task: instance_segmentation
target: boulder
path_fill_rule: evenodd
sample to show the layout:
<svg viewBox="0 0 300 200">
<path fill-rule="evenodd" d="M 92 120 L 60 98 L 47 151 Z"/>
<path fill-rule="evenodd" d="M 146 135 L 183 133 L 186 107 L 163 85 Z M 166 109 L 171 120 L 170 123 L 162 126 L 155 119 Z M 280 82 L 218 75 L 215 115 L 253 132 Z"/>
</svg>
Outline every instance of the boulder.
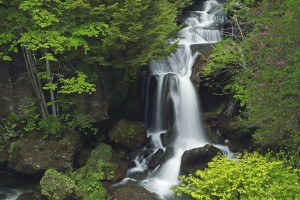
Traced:
<svg viewBox="0 0 300 200">
<path fill-rule="evenodd" d="M 147 173 L 145 172 L 137 172 L 133 173 L 131 176 L 130 174 L 130 178 L 132 178 L 136 180 L 143 180 L 147 177 Z"/>
<path fill-rule="evenodd" d="M 144 188 L 140 186 L 123 186 L 125 187 L 118 188 L 113 194 L 113 200 L 155 200 L 155 199 L 154 195 Z"/>
<path fill-rule="evenodd" d="M 107 144 L 101 143 L 98 147 L 91 152 L 85 166 L 82 167 L 75 171 L 75 176 L 80 177 L 81 175 L 85 176 L 85 174 L 94 172 L 96 173 L 100 171 L 104 171 L 101 180 L 116 181 L 125 178 L 128 168 L 128 163 L 123 160 L 120 157 L 116 152 L 114 152 L 111 146 Z"/>
<path fill-rule="evenodd" d="M 27 174 L 32 174 L 45 171 L 47 169 L 56 169 L 60 171 L 66 171 L 72 168 L 79 141 L 79 134 L 67 134 L 63 135 L 59 138 L 50 138 L 44 139 L 43 134 L 33 133 L 23 138 L 18 141 L 11 144 L 9 151 L 10 154 L 9 159 L 9 167 L 15 170 L 15 171 Z"/>
<path fill-rule="evenodd" d="M 162 149 L 158 149 L 151 157 L 149 160 L 148 167 L 152 169 L 154 169 L 160 164 L 164 154 L 164 150 Z"/>
<path fill-rule="evenodd" d="M 174 140 L 174 136 L 173 138 L 172 135 L 170 131 L 166 131 L 168 132 L 163 133 L 160 135 L 162 143 L 164 147 L 167 146 L 169 146 L 172 142 Z"/>
<path fill-rule="evenodd" d="M 191 174 L 195 172 L 196 170 L 201 169 L 203 170 L 204 169 L 207 167 L 207 163 L 211 161 L 213 157 L 217 155 L 220 152 L 222 152 L 217 148 L 212 145 L 208 144 L 203 147 L 191 149 L 184 152 L 181 159 L 181 167 L 180 174 Z"/>
<path fill-rule="evenodd" d="M 109 139 L 113 142 L 122 147 L 128 150 L 135 150 L 145 146 L 147 137 L 146 128 L 144 124 L 140 122 L 134 121 L 133 121 L 122 120 L 117 123 L 109 133 Z"/>
<path fill-rule="evenodd" d="M 82 199 L 79 193 L 78 188 L 75 183 L 72 179 L 65 175 L 60 173 L 53 169 L 50 169 L 46 171 L 46 172 L 42 179 L 41 178 L 40 185 L 42 190 L 42 194 L 48 197 L 49 200 L 77 200 Z"/>
<path fill-rule="evenodd" d="M 172 157 L 174 153 L 174 151 L 173 147 L 169 146 L 170 147 L 167 147 L 163 155 L 163 157 L 161 162 L 162 164 Z"/>
</svg>

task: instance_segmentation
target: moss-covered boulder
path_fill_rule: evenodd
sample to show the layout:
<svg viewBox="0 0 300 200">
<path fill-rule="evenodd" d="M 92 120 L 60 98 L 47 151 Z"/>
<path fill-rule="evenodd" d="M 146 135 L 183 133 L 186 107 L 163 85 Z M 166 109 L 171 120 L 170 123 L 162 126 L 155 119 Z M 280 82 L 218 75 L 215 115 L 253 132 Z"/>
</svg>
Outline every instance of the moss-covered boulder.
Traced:
<svg viewBox="0 0 300 200">
<path fill-rule="evenodd" d="M 113 197 L 112 199 L 115 200 L 155 200 L 155 199 L 154 195 L 144 188 L 139 186 L 125 186 L 120 188 L 119 188 L 114 192 Z"/>
<path fill-rule="evenodd" d="M 42 190 L 42 194 L 46 196 L 50 200 L 71 200 L 82 199 L 79 194 L 78 188 L 75 183 L 72 179 L 65 175 L 60 173 L 53 169 L 50 169 L 46 171 L 46 172 L 42 179 L 41 178 L 40 185 Z"/>
<path fill-rule="evenodd" d="M 79 192 L 85 200 L 104 200 L 106 196 L 106 190 L 100 181 L 116 181 L 125 178 L 126 174 L 128 168 L 127 163 L 120 158 L 120 154 L 115 153 L 111 146 L 103 143 L 101 143 L 98 147 L 91 152 L 89 157 L 86 163 L 86 165 L 76 170 L 75 172 L 71 173 L 70 177 L 74 180 L 77 186 L 78 186 Z"/>
<path fill-rule="evenodd" d="M 134 121 L 122 120 L 117 123 L 109 133 L 109 139 L 113 142 L 124 148 L 129 150 L 133 150 L 138 149 L 144 146 L 145 146 L 147 137 L 146 128 L 144 124 L 140 122 Z"/>
<path fill-rule="evenodd" d="M 98 147 L 91 152 L 86 164 L 86 165 L 80 168 L 74 172 L 74 175 L 80 177 L 84 176 L 90 172 L 92 172 L 99 173 L 101 176 L 101 180 L 116 181 L 125 178 L 128 167 L 127 163 L 123 160 L 120 157 L 116 152 L 114 152 L 111 146 L 107 144 L 101 143 Z"/>
<path fill-rule="evenodd" d="M 43 134 L 33 133 L 16 142 L 11 144 L 9 151 L 9 167 L 19 172 L 27 174 L 32 174 L 44 171 L 47 169 L 56 169 L 60 171 L 66 171 L 72 168 L 79 141 L 79 134 L 66 134 L 58 138 L 43 138 Z"/>
</svg>

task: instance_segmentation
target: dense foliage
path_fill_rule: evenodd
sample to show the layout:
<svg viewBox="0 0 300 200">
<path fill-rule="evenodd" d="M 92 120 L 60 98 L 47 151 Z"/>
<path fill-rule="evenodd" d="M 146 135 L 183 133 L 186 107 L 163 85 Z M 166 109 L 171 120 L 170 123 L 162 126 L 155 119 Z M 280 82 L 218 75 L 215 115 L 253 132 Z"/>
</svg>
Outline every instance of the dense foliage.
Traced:
<svg viewBox="0 0 300 200">
<path fill-rule="evenodd" d="M 51 1 L 37 0 L 32 1 L 28 0 L 0 0 L 0 16 L 2 20 L 0 24 L 0 60 L 7 62 L 21 59 L 22 65 L 28 73 L 33 89 L 35 99 L 31 103 L 32 107 L 24 109 L 22 113 L 14 113 L 1 120 L 0 127 L 2 134 L 0 140 L 2 142 L 18 137 L 28 132 L 37 131 L 50 135 L 59 135 L 64 131 L 78 130 L 83 131 L 90 129 L 93 121 L 90 115 L 86 114 L 82 110 L 74 111 L 79 102 L 74 99 L 79 94 L 91 94 L 96 90 L 96 86 L 93 82 L 101 75 L 95 73 L 94 68 L 111 67 L 120 79 L 124 78 L 128 80 L 135 79 L 137 70 L 147 64 L 149 60 L 168 56 L 176 48 L 177 44 L 169 44 L 168 39 L 176 36 L 178 28 L 176 18 L 182 8 L 192 1 L 188 0 L 127 0 L 123 1 L 117 0 L 110 1 L 104 0 L 94 0 L 90 1 L 84 0 Z"/>
<path fill-rule="evenodd" d="M 274 150 L 283 149 L 294 154 L 299 153 L 300 140 L 299 129 L 299 81 L 300 73 L 299 66 L 300 38 L 298 33 L 300 28 L 299 23 L 299 2 L 294 0 L 265 1 L 248 1 L 230 0 L 227 5 L 228 13 L 235 27 L 235 33 L 226 40 L 217 45 L 205 69 L 203 74 L 211 77 L 223 75 L 225 78 L 211 85 L 222 88 L 225 93 L 233 93 L 235 98 L 239 100 L 240 104 L 244 108 L 240 115 L 241 119 L 238 123 L 258 128 L 253 137 L 256 143 L 266 148 L 271 148 Z"/>
<path fill-rule="evenodd" d="M 229 199 L 233 200 L 248 199 L 296 199 L 300 198 L 299 190 L 300 190 L 299 170 L 294 170 L 290 167 L 285 166 L 283 161 L 281 161 L 262 156 L 257 153 L 245 154 L 240 160 L 234 160 L 221 156 L 216 156 L 208 165 L 208 169 L 196 171 L 194 175 L 185 176 L 181 177 L 182 183 L 174 189 L 176 195 L 188 195 L 196 199 Z"/>
</svg>

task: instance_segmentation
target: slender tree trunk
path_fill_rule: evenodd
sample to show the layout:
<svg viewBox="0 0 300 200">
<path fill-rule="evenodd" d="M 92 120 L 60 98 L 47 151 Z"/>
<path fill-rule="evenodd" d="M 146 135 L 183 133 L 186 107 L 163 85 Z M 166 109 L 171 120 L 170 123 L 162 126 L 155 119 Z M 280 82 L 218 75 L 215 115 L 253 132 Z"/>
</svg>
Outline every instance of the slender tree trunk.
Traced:
<svg viewBox="0 0 300 200">
<path fill-rule="evenodd" d="M 22 47 L 23 53 L 24 58 L 28 73 L 29 73 L 31 81 L 31 83 L 33 87 L 35 95 L 37 98 L 38 106 L 40 113 L 43 118 L 47 118 L 49 115 L 47 108 L 47 106 L 44 94 L 42 90 L 42 85 L 40 80 L 37 75 L 37 70 L 36 72 L 35 64 L 29 51 L 29 50 L 24 47 Z"/>
<path fill-rule="evenodd" d="M 51 88 L 50 90 L 50 96 L 51 100 L 52 114 L 53 116 L 57 116 L 57 113 L 55 99 L 54 92 Z M 49 83 L 52 83 L 53 79 L 53 73 L 52 75 L 50 64 L 48 59 L 46 57 L 46 70 L 49 77 L 52 77 Z M 48 52 L 46 48 L 44 51 L 45 52 L 45 56 L 47 56 Z"/>
</svg>

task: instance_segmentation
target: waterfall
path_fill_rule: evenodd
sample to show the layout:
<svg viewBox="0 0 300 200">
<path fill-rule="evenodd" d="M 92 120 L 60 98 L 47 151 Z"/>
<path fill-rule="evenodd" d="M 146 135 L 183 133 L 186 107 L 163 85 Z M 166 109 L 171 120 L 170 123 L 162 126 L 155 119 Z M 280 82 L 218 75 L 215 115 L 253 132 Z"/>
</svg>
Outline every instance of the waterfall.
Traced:
<svg viewBox="0 0 300 200">
<path fill-rule="evenodd" d="M 180 48 L 168 58 L 150 61 L 150 73 L 144 81 L 146 94 L 143 95 L 146 97 L 145 110 L 145 118 L 148 129 L 148 135 L 152 141 L 153 149 L 157 150 L 161 148 L 165 150 L 167 147 L 163 145 L 161 138 L 161 134 L 169 133 L 171 140 L 167 148 L 171 148 L 172 156 L 161 165 L 150 173 L 149 177 L 139 183 L 151 192 L 156 193 L 160 199 L 172 199 L 172 191 L 170 188 L 178 184 L 178 178 L 180 171 L 181 158 L 184 152 L 189 149 L 201 147 L 208 143 L 201 121 L 201 115 L 199 107 L 199 102 L 196 91 L 190 79 L 192 72 L 192 68 L 198 53 L 192 52 L 191 45 L 208 45 L 216 42 L 221 39 L 221 33 L 219 29 L 223 25 L 225 17 L 222 5 L 215 0 L 209 0 L 204 2 L 201 11 L 189 11 L 189 15 L 185 20 L 186 25 L 179 33 L 180 38 L 179 42 Z M 139 157 L 135 159 L 136 167 L 130 169 L 128 173 L 132 173 L 138 171 L 145 171 L 147 167 L 145 160 Z M 229 152 L 227 147 L 220 145 L 214 145 L 218 148 L 222 149 L 224 153 Z M 155 83 L 155 90 L 150 95 L 150 85 Z"/>
</svg>

